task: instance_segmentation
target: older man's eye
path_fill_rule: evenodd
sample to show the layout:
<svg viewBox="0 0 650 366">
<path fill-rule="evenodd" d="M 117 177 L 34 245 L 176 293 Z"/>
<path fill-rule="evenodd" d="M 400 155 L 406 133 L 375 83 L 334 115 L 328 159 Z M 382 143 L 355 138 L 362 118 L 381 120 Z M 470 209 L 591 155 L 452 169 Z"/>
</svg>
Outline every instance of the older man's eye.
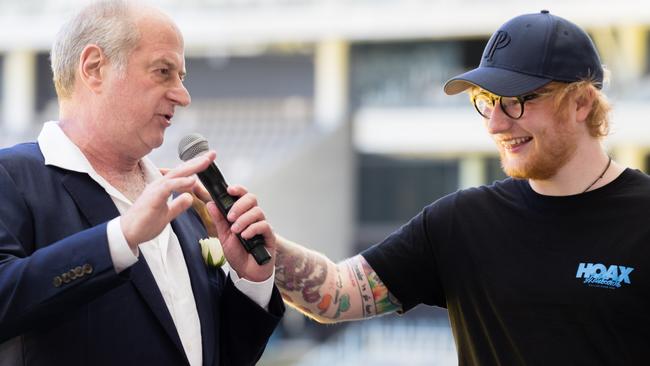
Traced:
<svg viewBox="0 0 650 366">
<path fill-rule="evenodd" d="M 168 68 L 160 68 L 162 69 L 157 69 L 157 71 L 160 75 L 167 76 L 168 76 L 170 71 L 169 70 Z"/>
</svg>

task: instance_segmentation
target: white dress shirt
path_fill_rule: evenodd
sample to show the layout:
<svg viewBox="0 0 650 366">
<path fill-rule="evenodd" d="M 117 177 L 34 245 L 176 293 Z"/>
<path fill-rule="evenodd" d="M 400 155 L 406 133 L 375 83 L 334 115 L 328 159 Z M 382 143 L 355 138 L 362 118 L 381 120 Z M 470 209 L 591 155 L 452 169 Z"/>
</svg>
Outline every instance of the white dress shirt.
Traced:
<svg viewBox="0 0 650 366">
<path fill-rule="evenodd" d="M 161 233 L 154 239 L 139 245 L 139 249 L 144 256 L 162 295 L 173 320 L 191 366 L 202 365 L 201 327 L 187 267 L 178 239 L 168 223 Z M 124 214 L 133 203 L 95 171 L 80 149 L 68 138 L 55 121 L 45 122 L 38 139 L 39 145 L 45 159 L 45 164 L 87 174 L 103 188 L 115 204 L 120 214 Z M 107 231 L 109 250 L 115 270 L 118 273 L 138 262 L 139 251 L 132 251 L 125 239 L 120 226 L 120 216 L 108 222 Z M 253 282 L 240 278 L 232 268 L 229 275 L 237 288 L 262 307 L 267 310 L 273 287 L 274 275 L 262 282 Z M 161 177 L 161 173 L 148 158 L 144 157 L 140 162 L 147 184 Z"/>
</svg>

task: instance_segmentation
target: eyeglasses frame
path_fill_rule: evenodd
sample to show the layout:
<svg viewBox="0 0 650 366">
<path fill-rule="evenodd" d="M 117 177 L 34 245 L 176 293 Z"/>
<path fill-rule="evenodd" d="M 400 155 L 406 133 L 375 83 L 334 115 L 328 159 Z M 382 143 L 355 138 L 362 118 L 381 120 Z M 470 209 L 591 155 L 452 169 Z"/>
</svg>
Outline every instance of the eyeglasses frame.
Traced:
<svg viewBox="0 0 650 366">
<path fill-rule="evenodd" d="M 542 93 L 531 93 L 513 97 L 505 97 L 508 98 L 516 98 L 521 106 L 521 113 L 516 117 L 509 114 L 503 106 L 502 101 L 504 97 L 490 93 L 485 91 L 482 91 L 471 96 L 471 100 L 473 105 L 476 110 L 483 118 L 490 119 L 490 117 L 483 115 L 476 104 L 476 100 L 479 95 L 484 95 L 488 97 L 491 102 L 493 109 L 496 105 L 496 101 L 498 98 L 499 105 L 502 111 L 509 117 L 516 120 L 521 118 L 523 116 L 526 102 L 542 96 Z"/>
</svg>

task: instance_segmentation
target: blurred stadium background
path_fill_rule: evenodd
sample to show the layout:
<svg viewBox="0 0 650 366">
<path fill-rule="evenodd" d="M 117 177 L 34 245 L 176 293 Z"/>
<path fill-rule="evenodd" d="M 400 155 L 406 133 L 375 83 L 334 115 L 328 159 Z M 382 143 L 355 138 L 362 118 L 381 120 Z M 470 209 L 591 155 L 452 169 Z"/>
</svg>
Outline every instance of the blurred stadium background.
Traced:
<svg viewBox="0 0 650 366">
<path fill-rule="evenodd" d="M 466 96 L 445 97 L 441 86 L 450 76 L 476 66 L 489 35 L 503 22 L 516 15 L 547 9 L 588 29 L 613 77 L 606 90 L 614 105 L 612 133 L 606 141 L 607 149 L 618 162 L 648 172 L 650 166 L 650 6 L 646 1 L 619 0 L 614 3 L 583 0 L 516 1 L 442 0 L 166 0 L 149 2 L 168 10 L 185 35 L 188 76 L 186 84 L 193 98 L 192 106 L 178 111 L 163 146 L 152 154 L 159 166 L 177 165 L 176 146 L 180 138 L 191 131 L 205 134 L 219 155 L 217 162 L 230 183 L 244 184 L 257 194 L 276 232 L 340 260 L 377 242 L 436 198 L 461 188 L 486 183 L 503 177 L 494 147 Z M 393 315 L 370 321 L 327 326 L 317 325 L 290 309 L 259 365 L 358 365 L 366 362 L 378 365 L 456 365 L 455 347 L 444 310 L 420 307 L 401 317 Z M 44 121 L 56 119 L 58 111 L 49 65 L 49 47 L 61 23 L 86 0 L 0 0 L 0 148 L 36 138 Z"/>
</svg>

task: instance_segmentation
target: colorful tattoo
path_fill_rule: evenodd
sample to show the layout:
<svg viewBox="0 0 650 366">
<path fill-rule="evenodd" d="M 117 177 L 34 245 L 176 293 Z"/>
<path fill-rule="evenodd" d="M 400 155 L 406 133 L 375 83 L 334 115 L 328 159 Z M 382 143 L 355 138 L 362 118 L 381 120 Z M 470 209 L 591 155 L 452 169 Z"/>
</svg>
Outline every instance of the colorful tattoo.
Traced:
<svg viewBox="0 0 650 366">
<path fill-rule="evenodd" d="M 281 290 L 283 298 L 296 306 L 306 314 L 311 315 L 317 313 L 321 316 L 336 309 L 333 317 L 337 318 L 350 309 L 350 296 L 341 292 L 343 288 L 342 274 L 337 265 L 336 270 L 336 281 L 326 283 L 328 271 L 327 262 L 321 258 L 308 252 L 303 252 L 292 254 L 278 250 L 276 261 L 276 283 Z M 304 301 L 294 302 L 292 298 L 297 295 L 288 295 L 293 292 L 298 292 Z M 314 304 L 314 307 L 308 308 L 305 303 Z"/>
<path fill-rule="evenodd" d="M 338 308 L 334 316 L 334 318 L 339 318 L 341 313 L 346 311 L 350 309 L 350 299 L 348 294 L 345 294 L 341 296 Z"/>
<path fill-rule="evenodd" d="M 401 309 L 401 305 L 397 299 L 393 297 L 376 273 L 361 255 L 347 260 L 339 265 L 333 265 L 326 259 L 310 251 L 294 250 L 281 250 L 279 247 L 277 251 L 275 280 L 284 299 L 308 315 L 317 319 L 321 317 L 336 319 L 340 317 L 354 306 L 354 317 L 360 316 L 366 318 Z M 348 290 L 355 286 L 359 294 L 359 305 L 356 296 L 352 299 Z M 342 270 L 347 273 L 349 281 L 344 283 L 343 279 L 346 275 Z M 328 266 L 332 267 L 330 272 L 328 278 Z"/>
<path fill-rule="evenodd" d="M 376 315 L 376 311 L 371 287 L 367 280 L 367 276 L 363 272 L 362 266 L 357 256 L 347 261 L 348 267 L 351 273 L 353 273 L 353 279 L 359 291 L 363 317 L 371 317 Z"/>
<path fill-rule="evenodd" d="M 332 296 L 329 294 L 327 294 L 322 297 L 322 299 L 318 305 L 318 309 L 320 310 L 319 314 L 323 314 L 328 310 L 330 305 L 331 305 L 332 300 Z"/>
<path fill-rule="evenodd" d="M 276 267 L 276 284 L 282 289 L 286 291 L 297 292 L 301 292 L 303 299 L 308 303 L 315 303 L 322 299 L 319 291 L 327 276 L 327 263 L 323 260 L 314 256 L 301 254 L 302 255 L 293 255 L 277 250 Z"/>
<path fill-rule="evenodd" d="M 370 266 L 365 259 L 359 259 L 371 289 L 375 307 L 375 314 L 378 315 L 395 311 L 401 309 L 401 305 L 397 299 L 390 293 L 375 271 Z"/>
</svg>

